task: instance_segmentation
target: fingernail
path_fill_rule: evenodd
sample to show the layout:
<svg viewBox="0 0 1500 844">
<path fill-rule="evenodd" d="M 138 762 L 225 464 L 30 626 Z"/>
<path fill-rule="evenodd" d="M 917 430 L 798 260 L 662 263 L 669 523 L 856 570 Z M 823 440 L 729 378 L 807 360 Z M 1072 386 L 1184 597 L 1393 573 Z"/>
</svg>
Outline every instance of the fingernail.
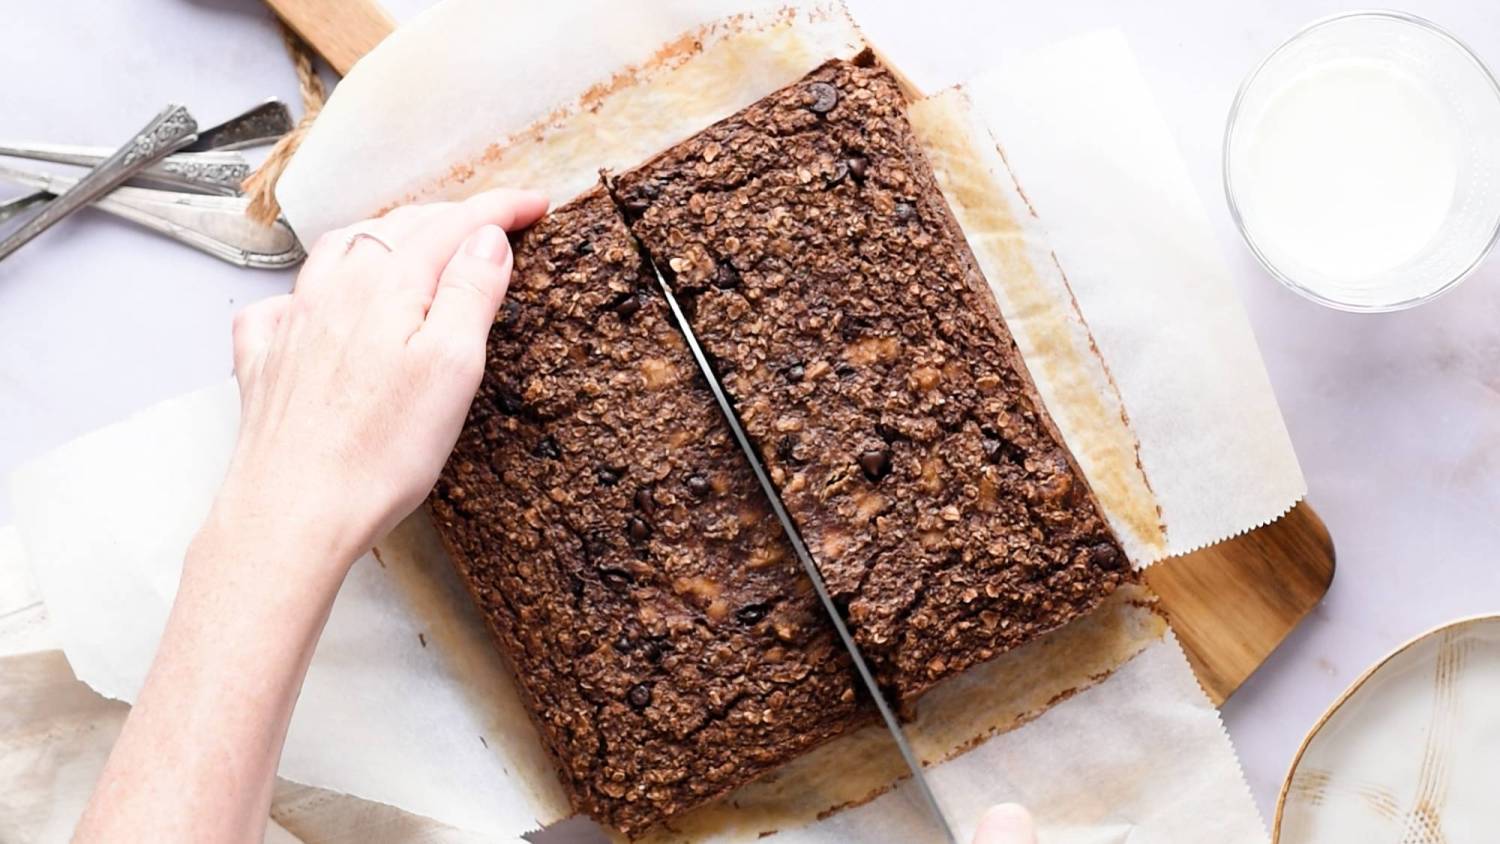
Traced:
<svg viewBox="0 0 1500 844">
<path fill-rule="evenodd" d="M 505 233 L 499 226 L 489 224 L 482 227 L 469 236 L 463 249 L 466 255 L 498 264 L 502 262 L 508 249 L 508 244 Z"/>
</svg>

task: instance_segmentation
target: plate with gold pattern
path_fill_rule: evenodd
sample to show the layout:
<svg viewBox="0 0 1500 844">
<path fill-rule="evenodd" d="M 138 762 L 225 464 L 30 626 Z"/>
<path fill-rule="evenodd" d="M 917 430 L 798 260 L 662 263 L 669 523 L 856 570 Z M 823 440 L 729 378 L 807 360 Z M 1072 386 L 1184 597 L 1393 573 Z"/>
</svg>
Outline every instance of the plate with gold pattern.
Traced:
<svg viewBox="0 0 1500 844">
<path fill-rule="evenodd" d="M 1310 731 L 1294 759 L 1278 799 L 1273 835 L 1276 844 L 1312 844 L 1316 842 L 1359 842 L 1363 844 L 1459 844 L 1500 840 L 1500 614 L 1462 619 L 1434 629 L 1402 645 L 1365 672 L 1334 703 Z"/>
</svg>

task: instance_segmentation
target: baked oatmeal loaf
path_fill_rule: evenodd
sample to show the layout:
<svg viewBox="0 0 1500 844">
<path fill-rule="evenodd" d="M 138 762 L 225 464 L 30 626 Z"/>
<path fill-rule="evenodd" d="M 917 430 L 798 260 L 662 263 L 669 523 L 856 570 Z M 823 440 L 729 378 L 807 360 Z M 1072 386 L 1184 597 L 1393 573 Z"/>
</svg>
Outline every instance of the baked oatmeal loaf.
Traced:
<svg viewBox="0 0 1500 844">
<path fill-rule="evenodd" d="M 490 334 L 486 372 L 459 441 L 430 500 L 434 520 L 506 659 L 576 808 L 630 835 L 756 777 L 870 717 L 850 665 L 729 432 L 616 208 L 602 190 L 555 210 L 518 239 L 509 296 Z"/>
<path fill-rule="evenodd" d="M 906 704 L 932 684 L 1085 614 L 1130 575 L 1124 554 L 1040 400 L 991 294 L 950 214 L 904 116 L 904 98 L 894 78 L 867 55 L 850 62 L 834 61 L 616 179 L 615 193 L 634 231 L 670 280 L 781 493 L 882 684 Z"/>
</svg>

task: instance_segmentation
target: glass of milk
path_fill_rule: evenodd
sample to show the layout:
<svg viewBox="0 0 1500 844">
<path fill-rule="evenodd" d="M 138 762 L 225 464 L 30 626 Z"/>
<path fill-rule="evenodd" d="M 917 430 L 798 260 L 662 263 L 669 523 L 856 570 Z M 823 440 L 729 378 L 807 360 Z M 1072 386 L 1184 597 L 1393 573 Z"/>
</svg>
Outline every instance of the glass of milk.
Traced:
<svg viewBox="0 0 1500 844">
<path fill-rule="evenodd" d="M 1500 86 L 1476 56 L 1453 36 L 1426 20 L 1394 12 L 1357 12 L 1316 21 L 1277 48 L 1244 82 L 1231 109 L 1224 146 L 1224 179 L 1231 212 L 1247 243 L 1267 269 L 1292 289 L 1322 304 L 1351 311 L 1391 311 L 1426 302 L 1457 284 L 1481 262 L 1500 235 Z"/>
</svg>

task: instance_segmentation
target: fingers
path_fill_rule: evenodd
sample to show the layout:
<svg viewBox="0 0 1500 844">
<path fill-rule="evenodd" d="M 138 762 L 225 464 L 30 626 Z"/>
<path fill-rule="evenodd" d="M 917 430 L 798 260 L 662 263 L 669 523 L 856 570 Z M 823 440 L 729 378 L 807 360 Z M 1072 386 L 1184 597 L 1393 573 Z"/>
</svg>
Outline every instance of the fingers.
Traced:
<svg viewBox="0 0 1500 844">
<path fill-rule="evenodd" d="M 400 206 L 378 217 L 360 221 L 325 233 L 312 245 L 294 286 L 295 292 L 304 292 L 321 287 L 336 278 L 332 267 L 340 261 L 353 259 L 376 260 L 387 254 L 384 247 L 368 238 L 351 239 L 355 233 L 364 232 L 373 235 L 395 250 L 408 240 L 420 223 L 453 207 L 456 203 L 446 202 L 430 203 Z"/>
<path fill-rule="evenodd" d="M 505 233 L 499 225 L 489 224 L 481 227 L 466 239 L 442 272 L 427 317 L 419 332 L 436 342 L 454 343 L 472 351 L 481 360 L 489 329 L 507 289 L 513 264 L 513 257 Z"/>
<path fill-rule="evenodd" d="M 292 298 L 290 294 L 283 294 L 266 299 L 248 306 L 237 313 L 233 322 L 233 353 L 235 374 L 242 382 L 245 376 L 253 370 L 255 362 L 260 360 L 269 346 Z"/>
<path fill-rule="evenodd" d="M 527 190 L 497 189 L 478 194 L 461 202 L 438 202 L 398 207 L 381 216 L 324 233 L 313 245 L 296 282 L 294 291 L 300 293 L 321 288 L 341 277 L 334 269 L 341 262 L 365 262 L 368 267 L 386 257 L 385 248 L 367 238 L 350 239 L 357 231 L 373 234 L 391 247 L 392 254 L 399 254 L 409 269 L 402 274 L 404 283 L 414 286 L 424 301 L 434 294 L 439 277 L 464 240 L 483 225 L 495 225 L 508 232 L 527 227 L 545 212 L 549 200 L 542 194 Z"/>
<path fill-rule="evenodd" d="M 380 244 L 367 238 L 354 238 L 355 233 L 364 232 L 378 238 L 394 250 L 399 242 L 400 225 L 403 219 L 410 220 L 411 212 L 427 206 L 411 206 L 397 209 L 382 217 L 362 221 L 326 232 L 313 243 L 294 284 L 294 293 L 303 293 L 325 287 L 340 278 L 337 269 L 340 264 L 353 260 L 377 258 L 387 252 Z"/>
<path fill-rule="evenodd" d="M 430 271 L 428 292 L 433 290 L 438 278 L 468 238 L 485 225 L 494 225 L 507 232 L 525 228 L 545 213 L 548 201 L 544 195 L 533 191 L 498 189 L 478 194 L 462 202 L 445 207 L 441 211 L 418 222 L 400 246 L 401 252 L 423 270 Z"/>
<path fill-rule="evenodd" d="M 1008 803 L 995 806 L 988 810 L 981 820 L 975 835 L 974 844 L 1037 844 L 1034 823 L 1030 813 L 1022 806 L 1012 803 Z"/>
</svg>

